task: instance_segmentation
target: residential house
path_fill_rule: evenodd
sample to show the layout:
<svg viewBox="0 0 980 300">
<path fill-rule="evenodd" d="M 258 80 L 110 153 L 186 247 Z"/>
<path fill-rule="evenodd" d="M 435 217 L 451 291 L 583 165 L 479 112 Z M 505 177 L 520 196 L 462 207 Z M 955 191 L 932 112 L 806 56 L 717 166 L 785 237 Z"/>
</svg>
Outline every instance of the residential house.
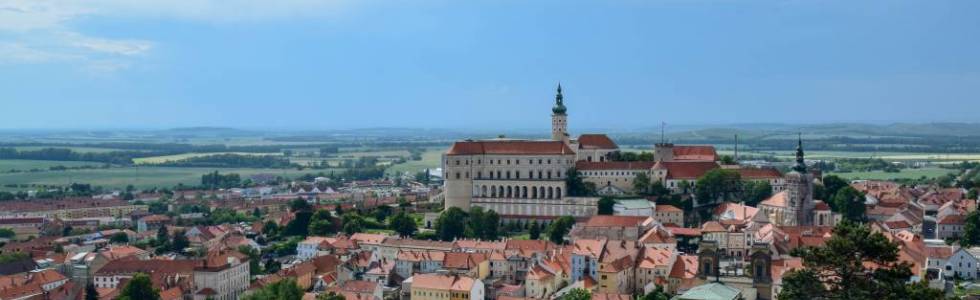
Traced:
<svg viewBox="0 0 980 300">
<path fill-rule="evenodd" d="M 464 276 L 430 273 L 432 274 L 418 274 L 406 280 L 406 284 L 410 287 L 410 297 L 414 300 L 454 300 L 458 299 L 481 300 L 485 299 L 485 292 L 484 283 L 479 279 Z"/>
</svg>

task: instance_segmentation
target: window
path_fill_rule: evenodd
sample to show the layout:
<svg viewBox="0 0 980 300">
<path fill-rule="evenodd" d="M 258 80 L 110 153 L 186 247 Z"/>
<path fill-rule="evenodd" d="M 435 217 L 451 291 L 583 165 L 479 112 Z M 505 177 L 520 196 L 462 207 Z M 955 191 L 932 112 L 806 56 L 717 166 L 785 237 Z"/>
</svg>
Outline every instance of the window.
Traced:
<svg viewBox="0 0 980 300">
<path fill-rule="evenodd" d="M 457 179 L 460 179 L 461 175 L 458 171 L 455 175 L 456 180 Z"/>
<path fill-rule="evenodd" d="M 460 165 L 460 161 L 458 160 L 455 161 L 456 165 Z"/>
</svg>

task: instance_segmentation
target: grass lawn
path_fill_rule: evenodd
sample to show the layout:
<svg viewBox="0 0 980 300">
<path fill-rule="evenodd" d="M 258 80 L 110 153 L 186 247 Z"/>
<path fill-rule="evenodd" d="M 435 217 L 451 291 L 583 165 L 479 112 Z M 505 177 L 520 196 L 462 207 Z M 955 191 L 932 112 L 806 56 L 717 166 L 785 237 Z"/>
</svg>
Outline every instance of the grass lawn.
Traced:
<svg viewBox="0 0 980 300">
<path fill-rule="evenodd" d="M 392 166 L 386 170 L 386 174 L 390 175 L 393 174 L 400 174 L 405 172 L 414 173 L 427 169 L 435 169 L 441 167 L 441 157 L 445 150 L 441 148 L 428 148 L 426 151 L 422 153 L 422 159 L 418 161 L 407 161 L 401 164 L 397 164 Z"/>
<path fill-rule="evenodd" d="M 224 174 L 231 173 L 239 173 L 243 179 L 256 174 L 268 174 L 280 176 L 295 177 L 308 173 L 329 172 L 329 170 L 264 169 L 242 168 L 223 168 L 219 169 L 139 166 L 135 167 L 78 170 L 52 171 L 29 173 L 14 173 L 0 174 L 0 189 L 16 189 L 2 186 L 9 184 L 32 184 L 65 185 L 73 182 L 84 183 L 113 188 L 123 188 L 130 184 L 138 188 L 161 187 L 171 187 L 181 183 L 188 185 L 195 185 L 200 184 L 201 175 L 217 170 Z"/>
<path fill-rule="evenodd" d="M 47 170 L 53 166 L 77 167 L 82 166 L 102 166 L 102 163 L 95 162 L 73 161 L 59 161 L 37 160 L 22 160 L 4 159 L 0 161 L 0 172 L 4 172 L 12 170 L 20 170 L 25 171 L 35 169 Z M 1 181 L 0 184 L 4 184 Z"/>
<path fill-rule="evenodd" d="M 911 179 L 919 178 L 923 176 L 930 178 L 937 177 L 956 172 L 956 170 L 937 168 L 920 168 L 918 169 L 903 169 L 898 173 L 887 173 L 882 171 L 860 172 L 838 173 L 827 173 L 827 175 L 836 175 L 844 178 L 853 180 L 858 179 L 883 180 L 912 178 Z"/>
<path fill-rule="evenodd" d="M 227 154 L 252 155 L 260 156 L 265 155 L 281 155 L 281 153 L 258 153 L 236 152 L 218 152 L 214 153 L 186 153 L 173 155 L 159 156 L 139 158 L 134 159 L 134 164 L 154 164 L 163 163 L 169 161 L 176 161 L 194 157 L 208 156 L 212 155 Z"/>
</svg>

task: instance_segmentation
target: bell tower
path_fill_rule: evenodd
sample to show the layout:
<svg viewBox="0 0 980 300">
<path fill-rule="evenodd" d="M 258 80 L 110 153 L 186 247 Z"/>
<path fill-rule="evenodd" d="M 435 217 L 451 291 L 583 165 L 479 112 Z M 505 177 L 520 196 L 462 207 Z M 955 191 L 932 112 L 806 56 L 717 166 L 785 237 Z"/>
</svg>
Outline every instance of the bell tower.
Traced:
<svg viewBox="0 0 980 300">
<path fill-rule="evenodd" d="M 563 98 L 561 85 L 559 82 L 555 99 L 555 104 L 552 109 L 552 139 L 558 141 L 563 141 L 568 136 L 567 129 L 567 117 L 566 112 L 567 110 L 563 103 Z"/>
</svg>

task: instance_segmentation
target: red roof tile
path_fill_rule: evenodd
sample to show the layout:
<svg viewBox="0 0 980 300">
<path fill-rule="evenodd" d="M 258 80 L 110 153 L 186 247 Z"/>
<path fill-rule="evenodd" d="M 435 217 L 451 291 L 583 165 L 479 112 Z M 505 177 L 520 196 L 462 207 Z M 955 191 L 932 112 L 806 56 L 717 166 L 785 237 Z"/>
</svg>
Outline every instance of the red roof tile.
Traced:
<svg viewBox="0 0 980 300">
<path fill-rule="evenodd" d="M 560 154 L 574 154 L 574 151 L 561 141 L 542 141 L 520 140 L 487 140 L 483 141 L 465 141 L 455 142 L 446 154 L 449 155 L 468 155 L 487 154 L 510 155 L 537 154 L 537 155 Z"/>
<path fill-rule="evenodd" d="M 607 135 L 603 134 L 581 134 L 578 139 L 579 148 L 584 149 L 618 149 L 618 146 Z"/>
<path fill-rule="evenodd" d="M 601 162 L 579 161 L 576 164 L 576 170 L 649 170 L 654 166 L 655 162 L 643 161 L 625 162 L 627 161 L 607 161 Z"/>
<path fill-rule="evenodd" d="M 673 146 L 673 160 L 706 161 L 713 162 L 717 160 L 717 154 L 715 148 L 712 146 L 693 146 L 689 145 L 685 146 Z"/>
</svg>

